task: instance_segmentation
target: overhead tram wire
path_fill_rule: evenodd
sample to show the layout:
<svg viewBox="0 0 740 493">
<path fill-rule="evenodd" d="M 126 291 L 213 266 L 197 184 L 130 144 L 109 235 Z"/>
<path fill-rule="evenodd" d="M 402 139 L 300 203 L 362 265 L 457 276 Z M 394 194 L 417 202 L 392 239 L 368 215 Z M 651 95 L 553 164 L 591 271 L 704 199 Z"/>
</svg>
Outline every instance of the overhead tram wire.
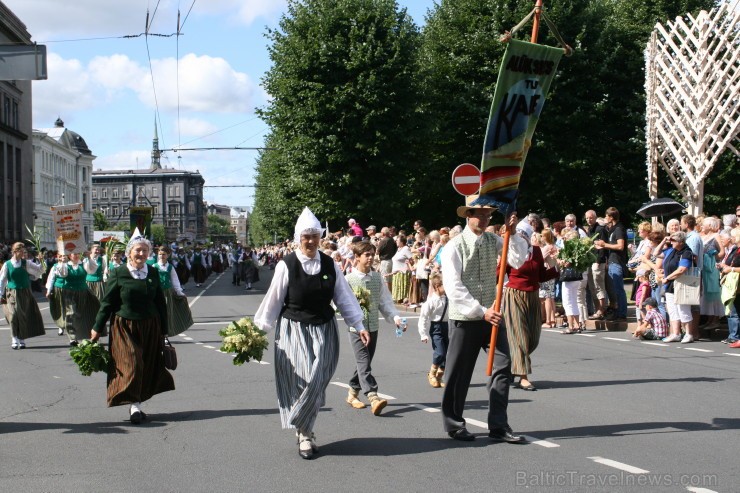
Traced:
<svg viewBox="0 0 740 493">
<path fill-rule="evenodd" d="M 158 106 L 158 101 L 155 84 L 149 46 L 148 43 L 148 34 L 150 25 L 149 14 L 149 10 L 147 9 L 146 19 L 145 23 L 146 29 L 144 38 L 146 47 L 148 61 L 152 83 L 154 99 L 155 101 L 155 118 L 159 125 L 160 132 L 162 135 L 162 142 L 164 147 L 164 142 L 163 138 L 164 136 L 162 127 L 160 114 Z M 157 5 L 158 7 L 159 0 Z"/>
<path fill-rule="evenodd" d="M 169 151 L 173 152 L 186 151 L 202 151 L 225 150 L 265 150 L 269 151 L 276 150 L 279 148 L 271 147 L 241 147 L 236 146 L 232 147 L 205 147 L 183 148 L 161 149 L 162 152 Z"/>
<path fill-rule="evenodd" d="M 177 23 L 177 31 L 178 35 L 176 38 L 176 83 L 177 105 L 177 121 L 178 143 L 178 147 L 181 147 L 181 133 L 180 110 L 180 102 L 179 79 L 179 35 L 181 31 L 180 14 L 179 6 L 178 4 Z M 181 156 L 178 155 L 178 164 L 181 169 Z"/>
<path fill-rule="evenodd" d="M 185 23 L 187 20 L 192 10 L 196 0 L 193 0 L 193 1 L 180 27 L 180 30 L 183 26 L 184 28 Z"/>
</svg>

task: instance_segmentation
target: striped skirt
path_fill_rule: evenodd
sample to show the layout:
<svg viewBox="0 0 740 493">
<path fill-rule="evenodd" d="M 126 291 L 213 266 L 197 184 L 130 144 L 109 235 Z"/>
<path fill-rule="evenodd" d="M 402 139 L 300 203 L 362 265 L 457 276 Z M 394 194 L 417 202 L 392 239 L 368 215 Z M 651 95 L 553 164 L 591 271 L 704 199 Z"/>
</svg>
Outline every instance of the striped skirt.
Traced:
<svg viewBox="0 0 740 493">
<path fill-rule="evenodd" d="M 162 353 L 162 335 L 158 316 L 142 320 L 128 320 L 117 315 L 113 317 L 109 347 L 112 359 L 108 372 L 107 385 L 107 402 L 109 407 L 147 401 L 154 395 L 175 389 L 174 382 L 171 374 L 166 370 Z"/>
<path fill-rule="evenodd" d="M 177 296 L 172 288 L 164 290 L 165 299 L 167 308 L 168 323 L 167 332 L 167 336 L 174 336 L 184 332 L 193 325 L 193 321 L 191 311 L 186 297 Z"/>
<path fill-rule="evenodd" d="M 89 289 L 82 290 L 60 289 L 62 315 L 60 319 L 57 323 L 59 327 L 67 331 L 70 340 L 74 340 L 79 341 L 90 338 L 90 333 L 95 321 L 98 312 L 100 308 L 100 302 Z M 106 336 L 104 329 L 100 336 Z"/>
<path fill-rule="evenodd" d="M 339 341 L 335 317 L 321 326 L 298 322 L 281 317 L 277 321 L 274 347 L 276 384 L 282 429 L 296 428 L 306 433 L 312 431 L 319 411 L 325 402 L 326 389 L 337 367 L 339 351 Z"/>
<path fill-rule="evenodd" d="M 105 283 L 102 281 L 87 281 L 87 285 L 90 290 L 95 296 L 101 302 L 105 294 Z"/>
<path fill-rule="evenodd" d="M 44 323 L 37 303 L 30 288 L 22 289 L 7 289 L 6 294 L 6 302 L 3 306 L 4 315 L 12 332 L 12 336 L 22 339 L 26 339 L 45 334 Z"/>
<path fill-rule="evenodd" d="M 541 333 L 541 317 L 539 295 L 538 291 L 522 291 L 510 288 L 505 288 L 502 312 L 506 326 L 512 364 L 511 373 L 515 375 L 530 375 L 532 371 L 530 356 L 538 346 Z"/>
<path fill-rule="evenodd" d="M 392 276 L 392 300 L 401 303 L 409 297 L 411 284 L 411 272 L 398 272 Z"/>
<path fill-rule="evenodd" d="M 49 307 L 50 315 L 56 324 L 60 328 L 64 328 L 64 316 L 63 301 L 60 288 L 54 288 L 51 293 L 49 297 Z"/>
</svg>

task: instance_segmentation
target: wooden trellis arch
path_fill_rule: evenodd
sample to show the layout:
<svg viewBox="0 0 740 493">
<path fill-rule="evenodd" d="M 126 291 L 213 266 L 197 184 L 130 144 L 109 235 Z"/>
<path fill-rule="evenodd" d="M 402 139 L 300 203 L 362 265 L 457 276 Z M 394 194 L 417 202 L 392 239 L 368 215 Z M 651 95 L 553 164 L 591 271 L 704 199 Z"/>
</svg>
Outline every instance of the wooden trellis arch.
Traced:
<svg viewBox="0 0 740 493">
<path fill-rule="evenodd" d="M 647 143 L 648 191 L 651 199 L 658 198 L 657 178 L 659 164 L 682 195 L 690 213 L 699 214 L 703 211 L 704 182 L 722 153 L 728 149 L 740 156 L 740 142 L 738 138 L 740 127 L 740 9 L 736 0 L 734 6 L 725 1 L 710 12 L 703 11 L 695 18 L 690 15 L 679 17 L 675 21 L 656 25 L 646 51 Z"/>
</svg>

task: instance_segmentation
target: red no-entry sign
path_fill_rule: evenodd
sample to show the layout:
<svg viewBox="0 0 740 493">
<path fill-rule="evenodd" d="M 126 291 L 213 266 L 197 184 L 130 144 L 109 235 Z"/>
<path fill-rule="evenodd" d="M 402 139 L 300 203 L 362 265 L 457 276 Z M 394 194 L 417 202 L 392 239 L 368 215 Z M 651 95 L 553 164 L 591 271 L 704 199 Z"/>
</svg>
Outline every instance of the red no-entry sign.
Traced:
<svg viewBox="0 0 740 493">
<path fill-rule="evenodd" d="M 455 191 L 464 196 L 476 194 L 480 188 L 481 173 L 478 167 L 469 163 L 464 163 L 455 168 L 452 174 L 452 184 Z"/>
</svg>

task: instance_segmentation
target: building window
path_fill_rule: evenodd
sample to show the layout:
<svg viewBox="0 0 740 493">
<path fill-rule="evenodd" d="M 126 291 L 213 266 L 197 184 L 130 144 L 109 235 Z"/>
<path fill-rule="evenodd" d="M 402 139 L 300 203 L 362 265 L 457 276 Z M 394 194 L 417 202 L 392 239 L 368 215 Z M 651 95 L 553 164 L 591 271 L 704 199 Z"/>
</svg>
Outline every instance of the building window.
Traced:
<svg viewBox="0 0 740 493">
<path fill-rule="evenodd" d="M 106 199 L 108 198 L 108 189 L 106 188 L 102 188 L 101 193 L 102 193 L 101 198 Z"/>
<path fill-rule="evenodd" d="M 130 192 L 128 188 L 124 188 L 123 191 L 123 198 L 130 198 Z"/>
<path fill-rule="evenodd" d="M 11 126 L 15 129 L 19 129 L 19 109 L 18 102 L 14 100 L 12 104 L 12 114 L 11 116 L 12 120 L 12 124 Z"/>
<path fill-rule="evenodd" d="M 118 216 L 119 214 L 119 210 L 118 206 L 114 205 L 113 207 L 112 205 L 112 212 L 113 216 Z"/>
<path fill-rule="evenodd" d="M 159 214 L 158 209 L 158 205 L 156 204 L 153 205 L 153 210 L 152 214 L 154 219 Z"/>
<path fill-rule="evenodd" d="M 92 192 L 92 199 L 97 199 L 97 189 L 93 189 Z"/>
<path fill-rule="evenodd" d="M 83 210 L 87 210 L 88 209 L 87 200 L 87 193 L 83 193 Z"/>
<path fill-rule="evenodd" d="M 9 97 L 5 95 L 4 99 L 3 116 L 3 121 L 6 125 L 11 126 L 11 101 Z"/>
<path fill-rule="evenodd" d="M 152 197 L 158 197 L 158 188 L 154 187 L 152 187 Z"/>
<path fill-rule="evenodd" d="M 119 198 L 119 189 L 117 188 L 113 188 L 112 191 L 112 198 L 116 199 Z"/>
<path fill-rule="evenodd" d="M 188 214 L 195 214 L 195 203 L 191 201 L 188 205 Z"/>
</svg>

